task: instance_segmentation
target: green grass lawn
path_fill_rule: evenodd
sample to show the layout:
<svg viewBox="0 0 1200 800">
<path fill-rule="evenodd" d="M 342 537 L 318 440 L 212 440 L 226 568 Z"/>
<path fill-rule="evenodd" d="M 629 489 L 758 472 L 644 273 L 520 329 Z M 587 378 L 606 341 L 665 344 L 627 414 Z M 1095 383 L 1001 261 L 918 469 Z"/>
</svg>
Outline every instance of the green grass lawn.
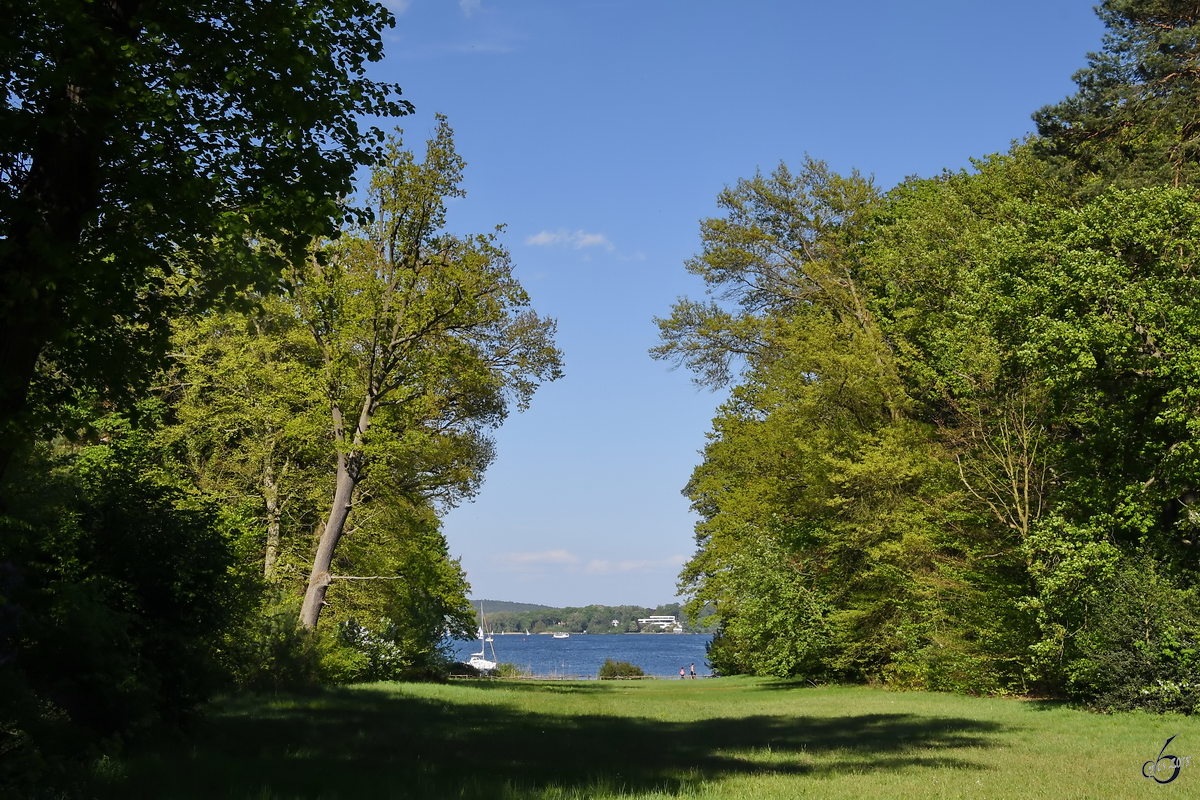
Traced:
<svg viewBox="0 0 1200 800">
<path fill-rule="evenodd" d="M 784 682 L 742 678 L 689 681 L 539 683 L 470 681 L 449 684 L 379 684 L 270 698 L 233 698 L 217 704 L 186 741 L 143 745 L 112 766 L 97 793 L 114 798 L 532 798 L 680 797 L 717 798 L 1083 798 L 1200 797 L 1200 719 L 1139 714 L 1097 715 L 1056 704 L 852 687 L 806 688 Z M 1180 734 L 1167 752 L 1194 758 L 1173 783 L 1160 787 L 1140 773 L 1172 734 Z"/>
</svg>

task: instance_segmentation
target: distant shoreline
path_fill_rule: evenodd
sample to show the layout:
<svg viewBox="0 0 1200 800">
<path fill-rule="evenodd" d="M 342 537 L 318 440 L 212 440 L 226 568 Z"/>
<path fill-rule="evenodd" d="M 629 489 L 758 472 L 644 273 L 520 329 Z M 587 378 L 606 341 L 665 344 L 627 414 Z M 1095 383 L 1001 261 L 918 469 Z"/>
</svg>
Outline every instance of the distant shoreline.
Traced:
<svg viewBox="0 0 1200 800">
<path fill-rule="evenodd" d="M 590 635 L 594 636 L 617 635 L 632 635 L 636 636 L 649 635 L 711 635 L 707 633 L 694 633 L 666 631 L 606 631 L 601 633 L 567 632 L 572 636 Z M 548 630 L 535 633 L 528 633 L 515 631 L 490 632 L 494 636 L 549 636 L 562 631 L 552 631 Z"/>
</svg>

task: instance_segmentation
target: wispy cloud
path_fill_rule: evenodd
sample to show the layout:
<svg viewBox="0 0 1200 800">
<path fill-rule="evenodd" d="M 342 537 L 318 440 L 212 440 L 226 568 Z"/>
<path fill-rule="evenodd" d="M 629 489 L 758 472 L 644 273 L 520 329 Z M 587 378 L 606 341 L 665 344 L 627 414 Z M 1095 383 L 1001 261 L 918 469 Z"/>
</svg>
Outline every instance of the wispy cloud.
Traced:
<svg viewBox="0 0 1200 800">
<path fill-rule="evenodd" d="M 592 574 L 609 574 L 627 572 L 653 572 L 665 569 L 676 569 L 686 563 L 686 556 L 677 555 L 665 559 L 657 560 L 626 560 L 622 561 L 600 560 L 592 560 L 586 565 L 585 572 Z"/>
<path fill-rule="evenodd" d="M 457 24 L 442 27 L 436 31 L 426 31 L 418 35 L 409 31 L 407 26 L 400 26 L 395 32 L 386 34 L 388 41 L 400 45 L 387 58 L 417 61 L 443 58 L 448 55 L 497 55 L 515 52 L 530 35 L 518 22 L 519 16 L 510 9 L 490 2 L 485 7 L 484 0 L 458 0 L 459 13 Z M 382 0 L 397 16 L 411 7 L 412 0 Z"/>
<path fill-rule="evenodd" d="M 610 251 L 614 249 L 614 245 L 602 234 L 596 233 L 589 233 L 583 230 L 572 232 L 561 229 L 557 232 L 543 231 L 526 238 L 526 244 L 537 246 L 554 246 L 559 245 L 570 246 L 576 249 L 595 247 L 602 247 Z"/>
<path fill-rule="evenodd" d="M 570 566 L 580 563 L 580 558 L 564 549 L 530 552 L 514 552 L 498 554 L 492 558 L 496 563 L 513 570 L 527 570 L 545 566 Z"/>
</svg>

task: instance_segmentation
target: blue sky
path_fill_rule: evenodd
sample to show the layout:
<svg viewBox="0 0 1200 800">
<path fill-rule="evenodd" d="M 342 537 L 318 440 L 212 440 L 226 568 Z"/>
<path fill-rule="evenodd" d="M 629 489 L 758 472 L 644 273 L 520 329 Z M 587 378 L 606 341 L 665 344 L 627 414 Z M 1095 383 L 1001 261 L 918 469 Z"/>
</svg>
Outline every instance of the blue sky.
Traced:
<svg viewBox="0 0 1200 800">
<path fill-rule="evenodd" d="M 652 317 L 666 315 L 677 297 L 704 293 L 683 262 L 698 250 L 698 220 L 716 214 L 715 197 L 724 185 L 810 154 L 842 172 L 857 168 L 886 189 L 905 177 L 969 167 L 970 159 L 1000 150 L 1032 131 L 1029 113 L 1074 91 L 1070 77 L 1100 45 L 1103 30 L 1086 1 L 924 2 L 714 2 L 671 0 L 389 0 L 399 24 L 388 36 L 387 57 L 373 76 L 399 83 L 418 112 L 400 121 L 408 144 L 419 151 L 437 113 L 447 114 L 466 168 L 466 197 L 450 207 L 450 229 L 460 233 L 484 232 L 501 223 L 520 278 L 539 312 L 557 318 L 567 377 L 540 390 L 528 412 L 512 415 L 497 435 L 498 456 L 477 499 L 447 514 L 444 527 L 453 553 L 461 556 L 476 596 L 563 606 L 593 603 L 654 605 L 674 599 L 679 566 L 694 550 L 691 513 L 681 491 L 696 463 L 720 395 L 696 390 L 685 372 L 672 372 L 646 355 L 657 339 Z"/>
</svg>

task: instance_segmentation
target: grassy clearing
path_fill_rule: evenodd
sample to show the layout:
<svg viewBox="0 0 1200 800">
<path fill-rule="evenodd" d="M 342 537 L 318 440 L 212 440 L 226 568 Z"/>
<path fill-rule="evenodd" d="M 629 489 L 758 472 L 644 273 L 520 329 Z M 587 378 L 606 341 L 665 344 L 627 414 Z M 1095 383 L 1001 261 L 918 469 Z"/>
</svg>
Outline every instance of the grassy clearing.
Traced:
<svg viewBox="0 0 1200 800">
<path fill-rule="evenodd" d="M 290 799 L 295 798 L 605 798 L 612 797 L 779 798 L 1132 798 L 1200 795 L 1200 719 L 1138 715 L 1099 716 L 1051 703 L 976 698 L 853 687 L 805 688 L 778 681 L 726 678 L 698 681 L 538 683 L 473 681 L 449 684 L 380 684 L 326 691 L 309 696 L 227 699 L 188 740 L 131 753 L 112 767 L 97 789 L 101 797 Z M 1169 752 L 1195 759 L 1171 785 L 1158 786 L 1141 775 L 1142 763 L 1156 756 L 1167 737 L 1179 733 Z"/>
</svg>

